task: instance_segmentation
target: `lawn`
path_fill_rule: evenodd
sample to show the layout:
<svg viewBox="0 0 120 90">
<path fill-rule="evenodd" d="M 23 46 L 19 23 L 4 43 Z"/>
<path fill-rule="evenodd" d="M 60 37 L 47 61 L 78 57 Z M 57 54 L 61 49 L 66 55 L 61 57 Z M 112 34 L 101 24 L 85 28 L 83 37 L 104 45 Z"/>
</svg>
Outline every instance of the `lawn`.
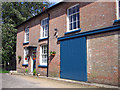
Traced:
<svg viewBox="0 0 120 90">
<path fill-rule="evenodd" d="M 0 68 L 0 73 L 9 73 L 9 71 L 3 70 Z"/>
</svg>

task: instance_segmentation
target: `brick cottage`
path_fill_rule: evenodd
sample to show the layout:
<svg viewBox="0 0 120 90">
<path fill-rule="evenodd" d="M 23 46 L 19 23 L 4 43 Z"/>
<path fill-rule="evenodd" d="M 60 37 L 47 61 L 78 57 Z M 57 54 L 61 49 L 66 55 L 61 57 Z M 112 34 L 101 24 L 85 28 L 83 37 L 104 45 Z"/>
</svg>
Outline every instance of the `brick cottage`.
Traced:
<svg viewBox="0 0 120 90">
<path fill-rule="evenodd" d="M 119 38 L 120 28 L 119 24 L 120 22 L 119 18 L 120 16 L 119 9 L 120 11 L 120 2 L 116 0 L 113 2 L 97 2 L 99 1 L 93 2 L 60 2 L 37 15 L 29 19 L 16 27 L 18 29 L 17 36 L 16 54 L 17 66 L 17 71 L 23 74 L 27 68 L 29 74 L 33 72 L 35 68 L 36 72 L 42 76 L 57 77 L 74 80 L 89 82 L 103 83 L 104 84 L 119 85 L 120 81 L 120 68 L 119 64 L 120 58 L 119 59 L 120 54 L 118 53 L 120 50 L 119 46 L 120 46 Z M 48 59 L 48 54 L 49 56 L 49 62 Z M 49 33 L 49 38 L 48 36 Z"/>
</svg>

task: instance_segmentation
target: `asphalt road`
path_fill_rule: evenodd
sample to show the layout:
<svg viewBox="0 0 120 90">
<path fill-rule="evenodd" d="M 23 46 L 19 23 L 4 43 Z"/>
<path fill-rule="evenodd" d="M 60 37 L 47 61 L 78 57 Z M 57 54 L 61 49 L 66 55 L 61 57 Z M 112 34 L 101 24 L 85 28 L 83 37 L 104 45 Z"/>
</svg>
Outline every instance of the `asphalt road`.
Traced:
<svg viewBox="0 0 120 90">
<path fill-rule="evenodd" d="M 53 80 L 45 78 L 36 77 L 30 76 L 21 75 L 17 75 L 3 74 L 2 77 L 2 88 L 97 88 L 94 86 L 89 86 L 83 85 L 72 83 L 60 81 Z"/>
</svg>

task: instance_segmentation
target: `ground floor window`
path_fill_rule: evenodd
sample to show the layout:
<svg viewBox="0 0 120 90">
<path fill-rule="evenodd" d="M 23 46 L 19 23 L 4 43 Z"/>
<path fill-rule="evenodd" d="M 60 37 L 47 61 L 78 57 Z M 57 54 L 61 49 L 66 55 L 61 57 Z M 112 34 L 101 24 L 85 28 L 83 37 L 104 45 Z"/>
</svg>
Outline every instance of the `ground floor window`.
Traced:
<svg viewBox="0 0 120 90">
<path fill-rule="evenodd" d="M 47 45 L 41 45 L 40 50 L 40 65 L 44 65 L 47 66 Z"/>
<path fill-rule="evenodd" d="M 28 54 L 28 50 L 26 46 L 24 49 L 24 64 L 28 64 L 28 56 L 27 58 Z"/>
</svg>

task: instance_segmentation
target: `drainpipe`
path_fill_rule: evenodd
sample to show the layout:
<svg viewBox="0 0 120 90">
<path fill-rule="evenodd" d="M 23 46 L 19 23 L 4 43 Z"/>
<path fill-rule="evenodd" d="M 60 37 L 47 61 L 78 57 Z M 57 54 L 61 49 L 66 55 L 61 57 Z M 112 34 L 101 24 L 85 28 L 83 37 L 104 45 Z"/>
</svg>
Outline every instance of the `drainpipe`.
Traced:
<svg viewBox="0 0 120 90">
<path fill-rule="evenodd" d="M 48 42 L 47 47 L 47 76 L 48 78 L 49 66 L 49 25 L 50 15 L 45 9 L 45 11 L 48 15 L 48 39 L 47 44 Z"/>
</svg>

